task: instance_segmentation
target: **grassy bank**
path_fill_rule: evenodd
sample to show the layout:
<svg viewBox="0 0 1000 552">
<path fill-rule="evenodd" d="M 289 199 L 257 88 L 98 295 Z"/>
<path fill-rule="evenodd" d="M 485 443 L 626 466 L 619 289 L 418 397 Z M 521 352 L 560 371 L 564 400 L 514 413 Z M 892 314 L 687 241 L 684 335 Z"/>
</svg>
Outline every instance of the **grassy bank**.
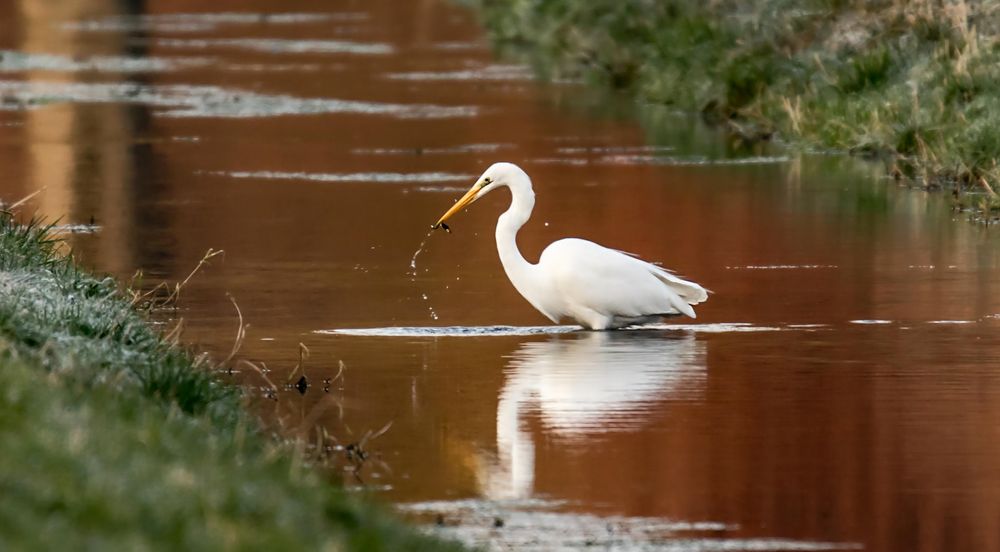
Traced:
<svg viewBox="0 0 1000 552">
<path fill-rule="evenodd" d="M 56 252 L 57 245 L 39 225 L 20 226 L 6 213 L 0 214 L 0 451 L 0 550 L 62 549 L 193 550 L 247 549 L 372 550 L 444 550 L 458 548 L 416 534 L 398 521 L 344 493 L 305 468 L 290 448 L 258 433 L 256 421 L 246 414 L 238 389 L 217 383 L 209 366 L 163 340 L 134 309 L 115 281 L 91 277 Z"/>
<path fill-rule="evenodd" d="M 992 2 L 856 0 L 596 0 L 576 2 L 561 0 L 474 0 L 494 38 L 503 45 L 529 52 L 555 76 L 584 78 L 636 94 L 644 100 L 705 112 L 706 116 L 729 126 L 737 135 L 750 140 L 777 137 L 800 147 L 843 150 L 886 156 L 892 171 L 928 184 L 952 183 L 980 185 L 1000 182 L 1000 41 L 1000 6 Z"/>
</svg>

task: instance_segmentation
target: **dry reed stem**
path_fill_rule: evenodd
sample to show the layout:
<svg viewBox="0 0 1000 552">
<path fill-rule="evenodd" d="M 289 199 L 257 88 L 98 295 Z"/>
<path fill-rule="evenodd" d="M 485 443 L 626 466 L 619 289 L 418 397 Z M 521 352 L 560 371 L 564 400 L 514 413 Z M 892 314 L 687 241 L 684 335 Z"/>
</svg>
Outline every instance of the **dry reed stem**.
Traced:
<svg viewBox="0 0 1000 552">
<path fill-rule="evenodd" d="M 183 331 L 184 323 L 184 318 L 180 317 L 177 322 L 173 329 L 164 336 L 164 340 L 171 344 L 173 346 L 179 346 L 180 338 Z"/>
<path fill-rule="evenodd" d="M 256 372 L 264 381 L 269 387 L 275 397 L 276 397 L 279 389 L 267 375 L 264 370 L 255 363 L 244 359 L 237 360 L 236 366 L 247 366 Z"/>
<path fill-rule="evenodd" d="M 996 192 L 992 188 L 984 177 L 980 177 L 978 181 L 981 187 L 983 187 L 986 192 L 988 192 L 991 197 L 997 197 Z"/>
<path fill-rule="evenodd" d="M 230 353 L 222 363 L 222 365 L 228 365 L 236 355 L 242 346 L 246 336 L 246 329 L 250 326 L 244 323 L 244 319 L 241 310 L 233 297 L 227 293 L 227 296 L 233 304 L 238 316 L 238 327 L 232 349 Z"/>
<path fill-rule="evenodd" d="M 800 125 L 801 115 L 799 98 L 797 96 L 794 104 L 786 97 L 782 97 L 782 105 L 789 117 L 789 119 L 792 124 L 794 132 L 799 133 L 801 132 Z"/>
<path fill-rule="evenodd" d="M 134 305 L 145 302 L 149 303 L 148 308 L 165 307 L 172 304 L 176 304 L 180 296 L 181 291 L 200 270 L 204 266 L 208 265 L 210 260 L 215 257 L 224 254 L 224 250 L 216 250 L 209 248 L 203 257 L 197 264 L 184 280 L 174 285 L 174 288 L 168 296 L 158 301 L 153 298 L 157 293 L 170 288 L 167 282 L 161 282 L 152 288 L 142 293 L 138 291 L 130 290 L 132 297 L 131 303 Z M 138 270 L 132 279 L 132 287 L 136 286 L 135 282 L 142 277 L 142 272 Z"/>
<path fill-rule="evenodd" d="M 11 211 L 15 210 L 32 199 L 36 196 L 43 192 L 47 187 L 43 186 L 43 187 L 31 193 L 7 207 L 6 210 Z"/>
<path fill-rule="evenodd" d="M 165 301 L 166 304 L 174 303 L 178 299 L 182 289 L 202 267 L 208 264 L 208 261 L 217 256 L 224 254 L 224 250 L 214 250 L 213 248 L 209 248 L 203 257 L 183 281 L 176 285 L 173 292 Z"/>
<path fill-rule="evenodd" d="M 288 382 L 292 381 L 296 374 L 301 371 L 301 376 L 305 377 L 305 366 L 304 362 L 310 355 L 310 351 L 304 343 L 300 342 L 298 344 L 298 352 L 299 356 L 297 364 L 289 374 L 286 381 Z"/>
</svg>

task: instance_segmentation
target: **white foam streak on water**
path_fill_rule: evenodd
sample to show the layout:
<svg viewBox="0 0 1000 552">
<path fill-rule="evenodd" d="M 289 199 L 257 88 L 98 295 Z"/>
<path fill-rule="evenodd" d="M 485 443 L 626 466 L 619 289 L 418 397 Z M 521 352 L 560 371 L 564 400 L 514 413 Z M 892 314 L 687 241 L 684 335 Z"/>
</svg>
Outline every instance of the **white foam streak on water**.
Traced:
<svg viewBox="0 0 1000 552">
<path fill-rule="evenodd" d="M 514 144 L 504 143 L 479 143 L 475 144 L 466 144 L 448 147 L 412 148 L 355 148 L 351 150 L 351 154 L 368 155 L 409 155 L 432 154 L 477 153 L 495 152 L 501 149 L 513 148 Z"/>
<path fill-rule="evenodd" d="M 579 326 L 474 326 L 443 326 L 439 327 L 394 327 L 342 329 L 328 329 L 316 330 L 312 333 L 331 335 L 366 336 L 377 337 L 445 337 L 518 336 L 537 335 L 567 333 L 582 330 Z"/>
<path fill-rule="evenodd" d="M 780 331 L 788 329 L 788 327 L 768 326 L 759 326 L 748 323 L 707 323 L 705 324 L 654 324 L 633 328 L 635 330 L 679 330 L 700 333 L 724 333 L 747 332 L 765 332 Z"/>
<path fill-rule="evenodd" d="M 439 42 L 432 45 L 430 49 L 449 51 L 484 51 L 489 49 L 489 43 L 485 42 Z"/>
<path fill-rule="evenodd" d="M 465 192 L 468 188 L 449 186 L 421 186 L 414 189 L 418 192 L 441 193 L 445 192 L 448 193 L 452 193 Z"/>
<path fill-rule="evenodd" d="M 72 72 L 89 71 L 123 73 L 132 73 L 163 72 L 195 67 L 203 67 L 211 64 L 216 60 L 205 57 L 181 58 L 107 56 L 73 57 L 53 54 L 37 53 L 28 53 L 11 50 L 0 50 L 0 72 L 18 72 L 39 70 L 57 72 Z"/>
<path fill-rule="evenodd" d="M 280 73 L 281 72 L 315 72 L 323 70 L 335 71 L 343 69 L 343 65 L 333 64 L 301 63 L 218 63 L 215 67 L 221 70 L 232 72 Z"/>
<path fill-rule="evenodd" d="M 517 326 L 497 325 L 495 326 L 468 326 L 345 328 L 316 330 L 312 333 L 331 335 L 341 335 L 383 337 L 469 337 L 551 335 L 585 331 L 580 326 L 572 325 L 532 326 Z M 747 323 L 710 323 L 708 324 L 655 324 L 639 327 L 635 327 L 616 331 L 685 331 L 697 333 L 722 333 L 776 331 L 791 329 L 773 326 L 757 326 Z M 415 262 L 412 266 L 415 271 Z"/>
<path fill-rule="evenodd" d="M 642 153 L 661 152 L 673 151 L 675 148 L 671 146 L 643 145 L 635 146 L 600 146 L 578 147 L 560 147 L 555 150 L 561 154 L 572 154 L 595 153 L 607 154 L 618 153 L 634 153 L 638 152 Z"/>
<path fill-rule="evenodd" d="M 431 119 L 475 116 L 479 111 L 475 106 L 441 106 L 426 104 L 398 104 L 319 98 L 301 98 L 285 95 L 270 95 L 212 86 L 184 85 L 141 85 L 133 83 L 77 83 L 30 81 L 0 81 L 0 92 L 7 100 L 0 104 L 0 110 L 36 109 L 51 103 L 109 103 L 140 104 L 160 108 L 154 114 L 167 117 L 209 117 L 232 118 L 267 117 L 292 115 L 347 113 L 388 116 L 404 119 Z"/>
<path fill-rule="evenodd" d="M 364 182 L 387 183 L 438 182 L 468 180 L 475 177 L 472 175 L 436 172 L 424 173 L 385 173 L 381 172 L 363 173 L 317 173 L 270 171 L 206 171 L 199 173 L 242 179 L 303 180 L 325 182 Z"/>
<path fill-rule="evenodd" d="M 119 15 L 68 22 L 61 25 L 64 30 L 88 32 L 139 32 L 143 31 L 183 33 L 212 31 L 223 25 L 282 25 L 310 23 L 328 21 L 351 22 L 364 21 L 368 19 L 368 14 L 347 12 L 341 13 L 282 13 L 268 14 L 248 12 L 219 12 L 217 13 L 180 13 L 145 15 Z"/>
<path fill-rule="evenodd" d="M 776 164 L 786 163 L 791 159 L 786 156 L 760 156 L 725 159 L 712 159 L 700 156 L 680 157 L 649 155 L 608 155 L 598 159 L 597 162 L 604 164 L 623 165 L 658 165 L 681 166 L 718 166 L 741 165 Z"/>
<path fill-rule="evenodd" d="M 401 511 L 427 516 L 438 514 L 452 522 L 440 527 L 425 527 L 430 532 L 454 538 L 473 546 L 486 546 L 487 550 L 536 550 L 555 551 L 589 549 L 626 551 L 654 550 L 671 552 L 718 551 L 804 551 L 857 550 L 863 548 L 859 543 L 798 540 L 775 538 L 751 538 L 729 537 L 724 533 L 738 530 L 740 526 L 714 521 L 689 521 L 648 517 L 606 516 L 555 510 L 563 504 L 535 499 L 530 501 L 496 501 L 474 500 L 444 501 L 404 504 L 397 506 Z M 495 519 L 503 522 L 502 530 L 494 528 Z"/>
<path fill-rule="evenodd" d="M 840 268 L 836 265 L 814 264 L 795 265 L 791 264 L 780 264 L 776 265 L 756 265 L 734 266 L 726 266 L 726 270 L 780 270 L 805 269 Z"/>
<path fill-rule="evenodd" d="M 866 325 L 882 325 L 891 324 L 892 322 L 891 320 L 869 319 L 862 319 L 858 320 L 852 320 L 849 322 L 853 324 Z"/>
<path fill-rule="evenodd" d="M 590 161 L 584 158 L 535 158 L 528 161 L 535 164 L 562 165 L 581 166 L 588 165 Z"/>
<path fill-rule="evenodd" d="M 153 41 L 156 46 L 167 48 L 198 49 L 226 48 L 271 53 L 309 53 L 371 55 L 389 55 L 395 51 L 392 45 L 384 43 L 368 43 L 339 40 L 301 40 L 265 38 L 235 38 L 231 39 L 160 39 Z"/>
<path fill-rule="evenodd" d="M 92 224 L 65 224 L 63 225 L 57 225 L 50 228 L 53 233 L 86 234 L 92 234 L 97 232 L 102 228 L 98 225 Z"/>
<path fill-rule="evenodd" d="M 527 81 L 534 80 L 534 74 L 528 67 L 517 65 L 492 65 L 480 69 L 434 72 L 410 72 L 390 73 L 385 75 L 386 79 L 395 80 L 428 81 Z"/>
</svg>

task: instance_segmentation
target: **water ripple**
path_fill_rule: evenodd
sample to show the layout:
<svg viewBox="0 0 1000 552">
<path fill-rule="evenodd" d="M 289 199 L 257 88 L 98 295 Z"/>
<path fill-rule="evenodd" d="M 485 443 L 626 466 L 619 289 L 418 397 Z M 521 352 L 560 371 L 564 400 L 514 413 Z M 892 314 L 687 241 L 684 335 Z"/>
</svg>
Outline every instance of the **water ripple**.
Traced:
<svg viewBox="0 0 1000 552">
<path fill-rule="evenodd" d="M 442 106 L 426 104 L 398 104 L 322 98 L 302 98 L 286 95 L 270 95 L 212 86 L 180 85 L 142 85 L 131 83 L 69 83 L 34 81 L 0 81 L 0 93 L 4 98 L 0 110 L 34 109 L 53 103 L 113 103 L 142 104 L 160 108 L 155 114 L 167 117 L 200 117 L 245 118 L 296 115 L 347 113 L 390 116 L 402 119 L 472 117 L 480 112 L 475 106 Z"/>
<path fill-rule="evenodd" d="M 82 57 L 78 58 L 53 54 L 35 53 L 28 53 L 12 50 L 0 50 L 0 72 L 17 72 L 38 70 L 58 72 L 73 72 L 90 71 L 123 73 L 150 72 L 162 72 L 211 65 L 214 60 L 210 58 L 172 58 L 150 57 L 102 56 Z"/>
<path fill-rule="evenodd" d="M 598 163 L 618 165 L 657 165 L 680 166 L 718 166 L 743 165 L 783 164 L 789 162 L 790 158 L 786 156 L 759 156 L 723 159 L 715 159 L 699 156 L 682 157 L 651 155 L 607 155 L 598 159 Z"/>
<path fill-rule="evenodd" d="M 351 150 L 351 154 L 362 155 L 407 155 L 440 154 L 481 153 L 494 152 L 515 147 L 513 144 L 505 143 L 474 143 L 445 147 L 409 148 L 355 148 Z"/>
<path fill-rule="evenodd" d="M 672 146 L 648 145 L 639 145 L 635 146 L 596 146 L 574 147 L 558 147 L 555 152 L 562 154 L 584 154 L 588 153 L 609 154 L 655 153 L 658 152 L 668 152 L 676 149 Z"/>
<path fill-rule="evenodd" d="M 536 499 L 531 501 L 498 501 L 476 500 L 439 501 L 398 505 L 399 510 L 427 519 L 435 515 L 451 523 L 426 526 L 427 531 L 460 540 L 472 546 L 485 546 L 489 550 L 541 550 L 552 551 L 589 549 L 614 550 L 655 550 L 675 552 L 715 551 L 803 551 L 858 550 L 864 548 L 860 543 L 801 540 L 767 537 L 749 538 L 725 534 L 738 530 L 738 525 L 708 520 L 692 521 L 649 517 L 607 516 L 555 510 L 563 504 Z M 503 530 L 495 529 L 499 520 L 502 524 Z"/>
<path fill-rule="evenodd" d="M 754 265 L 732 266 L 726 266 L 725 269 L 730 270 L 785 270 L 808 269 L 815 269 L 838 268 L 838 265 L 820 264 L 805 264 L 801 265 L 791 264 L 776 264 L 774 265 Z"/>
<path fill-rule="evenodd" d="M 281 39 L 247 38 L 235 38 L 233 39 L 159 39 L 154 42 L 157 46 L 168 48 L 201 49 L 222 48 L 238 49 L 270 53 L 346 53 L 360 55 L 385 55 L 392 54 L 395 50 L 391 45 L 383 43 L 367 43 L 338 40 L 303 40 Z"/>
<path fill-rule="evenodd" d="M 391 183 L 436 182 L 470 180 L 476 175 L 439 172 L 409 173 L 374 172 L 360 173 L 320 173 L 269 171 L 207 171 L 201 174 L 209 174 L 215 176 L 224 176 L 234 178 L 257 179 L 302 180 L 325 182 L 368 182 Z"/>
<path fill-rule="evenodd" d="M 316 334 L 386 337 L 461 337 L 504 336 L 553 335 L 581 331 L 585 331 L 580 326 L 570 325 L 536 326 L 518 326 L 496 325 L 494 326 L 468 326 L 345 328 L 314 330 Z M 780 331 L 786 328 L 774 326 L 758 326 L 748 323 L 708 323 L 706 324 L 654 324 L 620 330 L 626 332 L 657 331 L 686 331 L 698 333 L 718 333 Z"/>
<path fill-rule="evenodd" d="M 62 233 L 77 234 L 93 234 L 99 231 L 101 227 L 94 224 L 64 224 L 62 225 L 56 225 L 51 227 L 50 231 L 56 234 Z"/>
<path fill-rule="evenodd" d="M 118 15 L 67 22 L 60 26 L 64 30 L 86 32 L 162 32 L 187 33 L 211 31 L 226 25 L 278 25 L 299 24 L 330 21 L 351 22 L 367 20 L 368 13 L 276 13 L 270 14 L 247 12 L 221 12 L 219 13 L 183 13 L 136 15 Z"/>
<path fill-rule="evenodd" d="M 431 81 L 514 81 L 531 80 L 535 77 L 529 68 L 517 65 L 492 65 L 479 69 L 473 69 L 450 71 L 430 72 L 426 71 L 391 73 L 387 74 L 386 78 L 393 80 Z"/>
</svg>

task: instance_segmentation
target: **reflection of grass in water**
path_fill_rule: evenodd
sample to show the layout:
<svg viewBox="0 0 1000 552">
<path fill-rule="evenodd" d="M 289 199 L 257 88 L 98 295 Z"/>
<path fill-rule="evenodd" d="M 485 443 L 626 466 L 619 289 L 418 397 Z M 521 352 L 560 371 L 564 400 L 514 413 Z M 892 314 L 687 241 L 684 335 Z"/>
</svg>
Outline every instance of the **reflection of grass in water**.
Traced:
<svg viewBox="0 0 1000 552">
<path fill-rule="evenodd" d="M 890 208 L 889 198 L 887 192 L 883 187 L 879 189 L 860 189 L 856 190 L 856 207 L 858 213 L 868 213 L 879 214 L 888 212 Z"/>
<path fill-rule="evenodd" d="M 0 215 L 0 450 L 0 547 L 14 549 L 76 549 L 85 547 L 135 549 L 322 548 L 439 550 L 444 545 L 419 536 L 351 498 L 302 467 L 303 458 L 260 434 L 255 420 L 245 413 L 238 389 L 218 383 L 208 367 L 154 332 L 113 280 L 90 277 L 54 251 L 58 245 L 38 223 L 19 227 L 7 213 Z"/>
<path fill-rule="evenodd" d="M 650 101 L 703 112 L 746 140 L 765 139 L 777 132 L 786 140 L 804 146 L 841 149 L 888 158 L 895 175 L 910 177 L 922 185 L 948 183 L 985 190 L 981 182 L 995 185 L 1000 179 L 1000 26 L 996 8 L 992 3 L 940 2 L 936 0 L 852 2 L 765 0 L 704 2 L 681 0 L 661 2 L 598 0 L 589 2 L 477 1 L 494 38 L 508 47 L 530 46 L 536 63 L 550 76 L 578 76 L 632 93 Z"/>
</svg>

